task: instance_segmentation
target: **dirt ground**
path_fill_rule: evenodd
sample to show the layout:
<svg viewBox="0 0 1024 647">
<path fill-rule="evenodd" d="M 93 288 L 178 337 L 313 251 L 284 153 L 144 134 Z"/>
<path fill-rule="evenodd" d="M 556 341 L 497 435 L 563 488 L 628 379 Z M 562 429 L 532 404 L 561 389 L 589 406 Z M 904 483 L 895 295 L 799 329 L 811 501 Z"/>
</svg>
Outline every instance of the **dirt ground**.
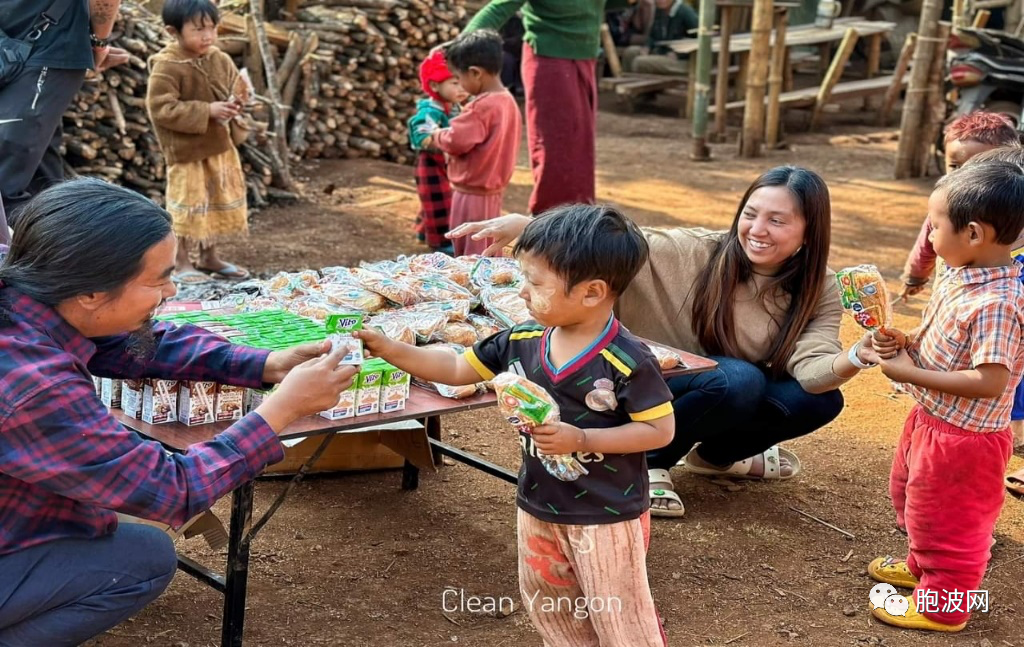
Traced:
<svg viewBox="0 0 1024 647">
<path fill-rule="evenodd" d="M 651 583 L 671 645 L 952 646 L 1024 645 L 1024 618 L 1017 615 L 1024 565 L 1024 502 L 1007 499 L 985 588 L 990 591 L 991 612 L 976 615 L 964 632 L 954 636 L 904 633 L 874 622 L 869 615 L 867 564 L 872 557 L 906 550 L 887 501 L 887 476 L 894 445 L 911 401 L 893 394 L 885 377 L 873 370 L 843 388 L 848 407 L 834 424 L 789 446 L 801 455 L 805 472 L 786 484 L 740 483 L 732 489 L 676 470 L 673 480 L 688 509 L 683 520 L 654 520 L 648 561 Z M 312 478 L 302 484 L 253 544 L 246 645 L 540 646 L 540 641 L 521 608 L 506 616 L 443 611 L 441 597 L 448 586 L 479 596 L 517 598 L 513 487 L 458 464 L 424 476 L 418 491 L 401 492 L 396 471 Z M 599 120 L 599 196 L 646 225 L 727 227 L 745 187 L 765 168 L 790 162 L 820 171 L 831 187 L 834 211 L 832 267 L 868 261 L 879 264 L 895 288 L 902 262 L 924 216 L 930 181 L 892 181 L 895 141 L 865 136 L 880 130 L 832 115 L 824 133 L 791 135 L 789 147 L 757 160 L 736 160 L 734 144 L 713 146 L 715 161 L 703 165 L 689 161 L 688 124 L 665 114 L 625 115 L 603 110 Z M 262 272 L 350 263 L 420 251 L 410 232 L 416 201 L 410 168 L 369 161 L 342 161 L 305 167 L 309 203 L 263 211 L 254 217 L 250 242 L 231 248 L 229 257 Z M 96 647 L 219 645 L 221 597 L 180 572 L 166 593 L 142 613 L 94 641 Z M 492 411 L 446 419 L 445 438 L 507 467 L 517 466 L 519 448 Z M 510 211 L 525 210 L 531 179 L 524 158 L 505 203 Z M 200 540 L 190 540 L 181 549 L 204 561 L 223 564 L 223 553 L 210 552 Z M 257 515 L 285 485 L 278 479 L 257 485 Z M 898 326 L 912 328 L 925 302 L 923 297 L 899 308 Z M 852 540 L 791 510 L 801 509 L 853 534 Z M 846 320 L 843 342 L 851 342 L 858 331 Z M 221 501 L 216 510 L 226 520 L 228 507 Z"/>
</svg>

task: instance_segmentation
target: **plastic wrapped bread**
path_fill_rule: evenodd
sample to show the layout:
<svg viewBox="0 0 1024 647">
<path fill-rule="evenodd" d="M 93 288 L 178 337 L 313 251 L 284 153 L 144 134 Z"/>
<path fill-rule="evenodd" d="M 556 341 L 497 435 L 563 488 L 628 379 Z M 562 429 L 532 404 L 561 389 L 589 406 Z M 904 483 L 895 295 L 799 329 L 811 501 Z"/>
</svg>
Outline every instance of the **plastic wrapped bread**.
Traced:
<svg viewBox="0 0 1024 647">
<path fill-rule="evenodd" d="M 836 278 L 839 288 L 842 307 L 864 328 L 871 331 L 878 331 L 892 325 L 892 309 L 891 300 L 884 279 L 875 265 L 860 265 L 843 269 L 836 273 Z"/>
<path fill-rule="evenodd" d="M 542 387 L 516 374 L 506 372 L 496 376 L 491 383 L 497 394 L 497 404 L 502 414 L 518 431 L 529 434 L 537 426 L 554 423 L 560 420 L 560 411 L 558 405 Z M 580 476 L 588 474 L 588 470 L 571 454 L 546 455 L 538 451 L 538 458 L 550 474 L 563 481 L 576 481 Z"/>
</svg>

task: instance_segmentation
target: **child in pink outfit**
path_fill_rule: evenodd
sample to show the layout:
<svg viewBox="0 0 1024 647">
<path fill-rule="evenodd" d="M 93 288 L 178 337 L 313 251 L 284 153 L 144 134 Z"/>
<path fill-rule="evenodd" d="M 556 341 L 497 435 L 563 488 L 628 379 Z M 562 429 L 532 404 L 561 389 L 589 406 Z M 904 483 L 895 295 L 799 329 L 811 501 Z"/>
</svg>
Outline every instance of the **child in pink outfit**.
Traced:
<svg viewBox="0 0 1024 647">
<path fill-rule="evenodd" d="M 450 226 L 452 230 L 464 223 L 486 220 L 501 216 L 503 194 L 511 179 L 516 163 L 521 135 L 521 114 L 513 97 L 503 86 L 500 79 L 503 41 L 495 31 L 483 30 L 462 35 L 446 48 L 445 54 L 449 67 L 464 90 L 475 98 L 451 122 L 449 127 L 434 132 L 429 143 L 449 155 L 448 174 L 453 190 Z M 456 256 L 482 253 L 490 244 L 486 239 L 475 241 L 469 238 L 458 238 L 453 241 Z"/>
</svg>

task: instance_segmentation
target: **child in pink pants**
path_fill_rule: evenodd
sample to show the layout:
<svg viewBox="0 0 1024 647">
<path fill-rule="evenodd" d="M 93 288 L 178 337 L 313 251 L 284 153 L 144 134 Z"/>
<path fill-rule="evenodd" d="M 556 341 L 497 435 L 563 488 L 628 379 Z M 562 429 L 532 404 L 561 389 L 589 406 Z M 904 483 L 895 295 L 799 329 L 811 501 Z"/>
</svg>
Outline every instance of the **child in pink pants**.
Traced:
<svg viewBox="0 0 1024 647">
<path fill-rule="evenodd" d="M 915 590 L 913 597 L 894 600 L 895 606 L 874 608 L 872 614 L 880 621 L 902 628 L 947 632 L 961 631 L 968 621 L 973 592 L 979 590 L 990 555 L 992 535 L 1004 498 L 1002 476 L 1013 448 L 1009 425 L 1014 389 L 1024 371 L 1024 288 L 1020 283 L 1021 266 L 1011 258 L 1011 246 L 1024 226 L 1024 169 L 1014 163 L 981 160 L 941 179 L 929 200 L 931 243 L 948 266 L 926 309 L 921 326 L 907 335 L 893 328 L 875 336 L 872 346 L 886 376 L 904 385 L 918 403 L 909 416 L 896 451 L 890 481 L 890 492 L 900 526 L 906 529 L 910 546 L 906 561 L 878 558 L 869 565 L 869 574 L 878 581 Z"/>
</svg>

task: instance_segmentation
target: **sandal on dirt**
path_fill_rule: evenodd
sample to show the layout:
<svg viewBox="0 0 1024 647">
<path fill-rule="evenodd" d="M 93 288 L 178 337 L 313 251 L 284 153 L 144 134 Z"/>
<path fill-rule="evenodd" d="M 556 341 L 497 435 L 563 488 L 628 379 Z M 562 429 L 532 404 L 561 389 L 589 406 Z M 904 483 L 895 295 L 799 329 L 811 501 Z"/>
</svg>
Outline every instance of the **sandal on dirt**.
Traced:
<svg viewBox="0 0 1024 647">
<path fill-rule="evenodd" d="M 909 569 L 905 561 L 895 559 L 891 557 L 878 557 L 867 566 L 867 573 L 876 581 L 889 584 L 897 587 L 914 589 L 919 581 Z"/>
<path fill-rule="evenodd" d="M 799 474 L 803 468 L 799 459 L 793 452 L 775 445 L 762 452 L 764 468 L 764 474 L 760 476 L 749 475 L 754 462 L 752 457 L 733 463 L 730 467 L 723 469 L 710 468 L 697 465 L 690 459 L 696 447 L 679 463 L 689 472 L 700 475 L 723 478 L 733 478 L 759 480 L 787 480 Z M 782 476 L 780 468 L 780 458 L 788 458 L 792 471 L 790 475 Z"/>
<path fill-rule="evenodd" d="M 650 510 L 651 516 L 658 517 L 666 517 L 677 518 L 685 515 L 685 508 L 679 496 L 674 490 L 651 486 L 649 493 L 652 504 Z M 649 482 L 654 483 L 671 483 L 671 476 L 667 470 L 659 469 L 649 469 Z M 654 507 L 653 502 L 655 498 L 660 499 L 666 499 L 678 503 L 680 506 L 679 510 L 659 508 Z"/>
<path fill-rule="evenodd" d="M 900 628 L 948 633 L 960 632 L 966 625 L 967 621 L 953 625 L 941 623 L 931 619 L 918 612 L 914 595 L 904 596 L 906 603 L 906 610 L 903 615 L 893 615 L 887 612 L 884 607 L 873 608 L 871 613 L 874 618 L 886 624 Z"/>
<path fill-rule="evenodd" d="M 223 267 L 219 269 L 203 268 L 196 268 L 201 271 L 210 273 L 216 278 L 223 280 L 240 281 L 250 278 L 250 272 L 244 268 L 240 268 L 233 264 L 225 262 Z"/>
<path fill-rule="evenodd" d="M 1024 469 L 1020 469 L 1006 476 L 1004 480 L 1004 484 L 1008 491 L 1017 496 L 1024 496 Z"/>
<path fill-rule="evenodd" d="M 212 282 L 213 280 L 209 275 L 197 270 L 189 270 L 173 274 L 172 279 L 174 282 L 185 285 L 198 285 Z"/>
</svg>

